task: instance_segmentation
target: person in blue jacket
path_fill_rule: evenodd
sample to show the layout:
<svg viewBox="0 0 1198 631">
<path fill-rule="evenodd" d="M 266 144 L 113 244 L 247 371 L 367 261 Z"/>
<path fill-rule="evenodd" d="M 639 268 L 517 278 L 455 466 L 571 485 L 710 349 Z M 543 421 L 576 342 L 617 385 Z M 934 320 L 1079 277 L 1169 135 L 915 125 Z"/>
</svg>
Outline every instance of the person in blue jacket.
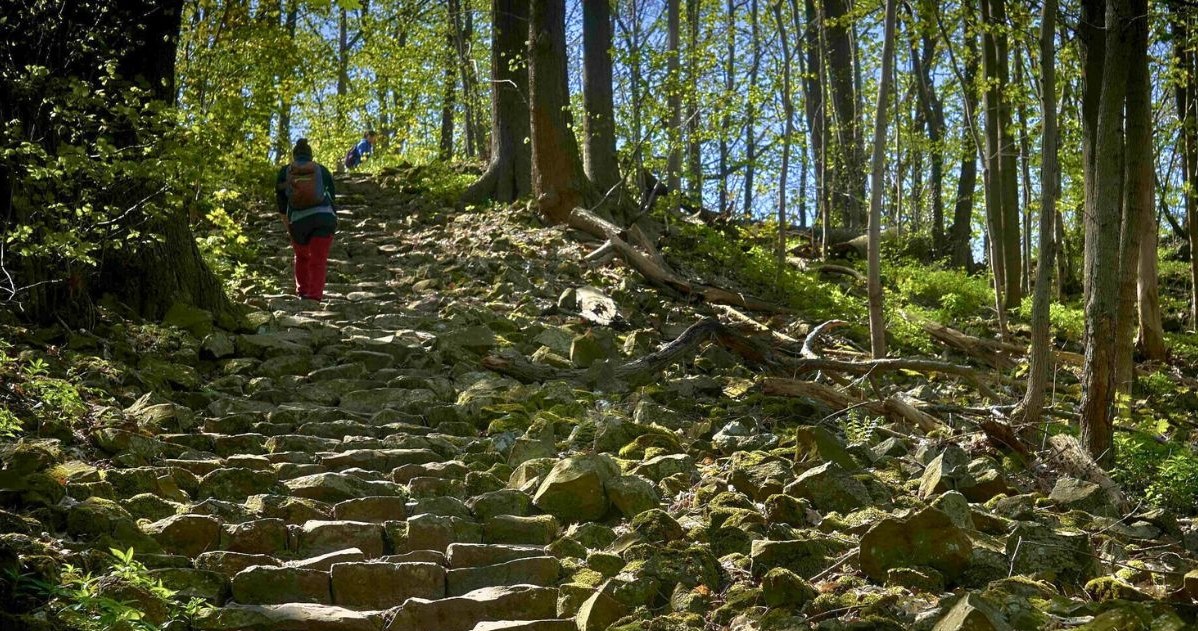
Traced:
<svg viewBox="0 0 1198 631">
<path fill-rule="evenodd" d="M 296 292 L 300 297 L 318 301 L 322 300 L 326 281 L 328 256 L 337 226 L 334 179 L 328 169 L 313 160 L 313 151 L 307 140 L 300 138 L 292 150 L 293 161 L 279 170 L 276 179 L 276 194 L 277 208 L 290 239 L 294 252 L 294 271 Z"/>
<path fill-rule="evenodd" d="M 364 135 L 362 140 L 347 152 L 343 163 L 345 168 L 352 170 L 360 165 L 362 161 L 373 153 L 374 145 L 378 134 L 372 130 L 368 130 Z"/>
</svg>

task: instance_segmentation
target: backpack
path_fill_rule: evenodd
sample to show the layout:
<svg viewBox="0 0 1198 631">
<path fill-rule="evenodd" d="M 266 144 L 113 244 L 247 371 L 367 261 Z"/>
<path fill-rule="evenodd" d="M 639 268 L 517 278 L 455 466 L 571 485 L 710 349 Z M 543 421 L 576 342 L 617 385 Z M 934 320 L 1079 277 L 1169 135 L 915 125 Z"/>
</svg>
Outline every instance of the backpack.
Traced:
<svg viewBox="0 0 1198 631">
<path fill-rule="evenodd" d="M 344 159 L 344 165 L 348 168 L 356 168 L 361 162 L 361 155 L 356 145 L 348 151 Z"/>
<path fill-rule="evenodd" d="M 289 207 L 294 210 L 306 209 L 326 204 L 326 196 L 319 165 L 313 161 L 305 162 L 293 162 L 288 168 L 286 182 L 286 194 Z"/>
</svg>

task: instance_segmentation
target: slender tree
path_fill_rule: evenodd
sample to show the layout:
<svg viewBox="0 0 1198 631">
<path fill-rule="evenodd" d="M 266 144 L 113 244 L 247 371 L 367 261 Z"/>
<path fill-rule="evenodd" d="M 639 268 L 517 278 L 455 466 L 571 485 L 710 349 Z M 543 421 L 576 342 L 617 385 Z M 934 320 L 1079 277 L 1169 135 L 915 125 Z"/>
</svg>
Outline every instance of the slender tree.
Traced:
<svg viewBox="0 0 1198 631">
<path fill-rule="evenodd" d="M 881 284 L 880 254 L 882 203 L 885 166 L 885 148 L 887 121 L 887 99 L 893 79 L 893 64 L 895 45 L 896 0 L 886 0 L 882 62 L 882 72 L 878 90 L 873 143 L 870 208 L 868 231 L 868 285 L 871 349 L 874 358 L 884 357 L 887 352 L 883 311 L 883 294 Z"/>
<path fill-rule="evenodd" d="M 667 176 L 667 183 L 670 193 L 670 209 L 675 213 L 679 210 L 681 202 L 682 160 L 682 150 L 683 124 L 681 115 L 682 111 L 682 91 L 680 57 L 681 24 L 680 13 L 680 0 L 667 0 L 668 23 L 666 92 L 669 116 L 669 130 Z"/>
<path fill-rule="evenodd" d="M 788 224 L 787 211 L 787 199 L 788 195 L 787 182 L 790 162 L 792 138 L 794 131 L 794 108 L 791 89 L 791 50 L 782 13 L 782 0 L 777 0 L 772 8 L 783 53 L 782 76 L 783 80 L 782 97 L 785 123 L 783 128 L 781 164 L 779 176 L 777 210 L 778 227 L 779 231 L 776 256 L 781 270 L 785 261 Z"/>
<path fill-rule="evenodd" d="M 1040 30 L 1041 105 L 1042 109 L 1039 238 L 1039 251 L 1033 297 L 1032 334 L 1027 388 L 1025 395 L 1013 416 L 1024 423 L 1037 423 L 1043 411 L 1046 385 L 1053 361 L 1049 317 L 1052 279 L 1055 256 L 1056 183 L 1058 174 L 1055 49 L 1054 44 L 1057 0 L 1044 0 Z"/>
<path fill-rule="evenodd" d="M 758 0 L 749 0 L 752 55 L 746 92 L 745 159 L 745 173 L 743 193 L 744 201 L 743 213 L 747 216 L 752 214 L 757 156 L 756 133 L 757 95 L 759 70 L 761 59 L 761 41 L 759 25 L 759 13 Z"/>
</svg>

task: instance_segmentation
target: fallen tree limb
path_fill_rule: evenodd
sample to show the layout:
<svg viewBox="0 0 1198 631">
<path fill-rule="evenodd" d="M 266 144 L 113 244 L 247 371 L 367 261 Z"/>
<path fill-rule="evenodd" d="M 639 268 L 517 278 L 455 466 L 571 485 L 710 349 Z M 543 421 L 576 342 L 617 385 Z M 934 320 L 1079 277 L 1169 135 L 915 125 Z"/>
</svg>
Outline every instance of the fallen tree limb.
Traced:
<svg viewBox="0 0 1198 631">
<path fill-rule="evenodd" d="M 1011 356 L 1024 357 L 1028 351 L 1028 346 L 973 336 L 942 324 L 924 319 L 921 323 L 923 330 L 935 339 L 949 346 L 957 349 L 971 356 L 976 357 L 997 368 L 1005 370 L 1014 367 L 1016 362 Z M 1079 367 L 1084 364 L 1084 356 L 1078 353 L 1053 349 L 1053 353 L 1058 362 Z"/>
<path fill-rule="evenodd" d="M 851 277 L 860 282 L 864 282 L 868 279 L 864 274 L 850 267 L 826 263 L 813 264 L 803 257 L 787 257 L 787 262 L 802 271 L 810 272 L 820 274 L 837 274 Z"/>
<path fill-rule="evenodd" d="M 675 363 L 695 353 L 701 344 L 712 341 L 754 364 L 767 362 L 769 351 L 754 340 L 739 334 L 712 318 L 708 318 L 691 325 L 679 336 L 657 350 L 637 359 L 617 365 L 612 369 L 611 379 L 631 383 L 643 382 Z M 514 378 L 522 382 L 541 382 L 557 380 L 570 381 L 585 381 L 594 377 L 595 373 L 587 369 L 560 368 L 532 362 L 516 351 L 485 356 L 481 362 L 485 368 Z"/>
<path fill-rule="evenodd" d="M 776 341 L 782 344 L 789 345 L 799 346 L 803 343 L 797 339 L 773 329 L 763 324 L 758 322 L 746 314 L 729 305 L 716 305 L 718 309 L 732 319 L 737 321 L 755 330 L 760 333 L 768 334 Z"/>
<path fill-rule="evenodd" d="M 819 345 L 822 337 L 831 331 L 844 326 L 848 326 L 848 322 L 841 320 L 829 320 L 817 326 L 810 331 L 804 340 L 800 354 L 803 358 L 810 359 L 821 359 L 819 352 Z"/>
<path fill-rule="evenodd" d="M 778 360 L 786 369 L 797 374 L 821 370 L 843 372 L 861 375 L 900 370 L 907 370 L 925 373 L 937 372 L 961 377 L 967 380 L 985 396 L 997 400 L 998 396 L 983 380 L 981 373 L 971 367 L 937 360 L 917 358 L 885 358 L 872 360 L 850 361 L 822 358 L 811 358 Z"/>
<path fill-rule="evenodd" d="M 759 386 L 763 393 L 769 395 L 807 398 L 821 403 L 830 408 L 840 410 L 857 407 L 862 407 L 875 414 L 884 415 L 896 421 L 903 421 L 918 427 L 926 433 L 944 426 L 938 419 L 916 408 L 903 398 L 894 396 L 879 401 L 860 398 L 840 389 L 816 382 L 782 378 L 765 378 Z"/>
<path fill-rule="evenodd" d="M 640 273 L 653 285 L 673 291 L 689 299 L 714 304 L 725 304 L 768 313 L 787 313 L 785 308 L 747 295 L 717 287 L 689 281 L 670 268 L 647 241 L 643 245 L 653 254 L 648 254 L 632 246 L 624 237 L 624 232 L 617 226 L 584 209 L 576 208 L 570 213 L 568 225 L 578 230 L 609 242 L 615 250 L 628 265 Z"/>
</svg>

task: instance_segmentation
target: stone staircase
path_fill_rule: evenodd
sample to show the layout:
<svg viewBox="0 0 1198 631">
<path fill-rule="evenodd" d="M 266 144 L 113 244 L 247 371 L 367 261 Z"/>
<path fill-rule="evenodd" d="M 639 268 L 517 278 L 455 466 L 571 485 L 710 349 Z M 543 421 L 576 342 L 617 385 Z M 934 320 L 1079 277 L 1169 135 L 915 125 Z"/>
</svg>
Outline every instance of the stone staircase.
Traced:
<svg viewBox="0 0 1198 631">
<path fill-rule="evenodd" d="M 68 479 L 67 493 L 78 501 L 65 514 L 67 532 L 88 544 L 131 545 L 156 578 L 185 596 L 202 598 L 214 606 L 197 624 L 202 630 L 350 631 L 557 631 L 576 628 L 569 605 L 559 603 L 560 562 L 549 547 L 563 531 L 562 522 L 532 506 L 538 474 L 514 469 L 489 438 L 459 417 L 450 378 L 475 370 L 451 349 L 471 347 L 470 330 L 463 339 L 438 339 L 438 332 L 413 329 L 414 320 L 436 314 L 439 302 L 426 291 L 418 296 L 396 278 L 404 267 L 431 257 L 404 240 L 408 214 L 392 205 L 369 203 L 362 193 L 381 195 L 369 179 L 341 181 L 340 229 L 330 261 L 330 282 L 322 305 L 280 294 L 254 301 L 274 321 L 253 334 L 210 333 L 199 354 L 218 369 L 195 388 L 204 407 L 195 410 L 177 402 L 188 397 L 171 395 L 172 402 L 135 406 L 126 413 L 167 430 L 155 437 L 121 429 L 101 429 L 94 442 L 114 456 L 111 469 L 82 468 Z M 289 280 L 290 250 L 267 216 L 252 229 L 265 236 L 266 268 Z M 167 371 L 163 380 L 179 391 L 184 378 Z"/>
</svg>

